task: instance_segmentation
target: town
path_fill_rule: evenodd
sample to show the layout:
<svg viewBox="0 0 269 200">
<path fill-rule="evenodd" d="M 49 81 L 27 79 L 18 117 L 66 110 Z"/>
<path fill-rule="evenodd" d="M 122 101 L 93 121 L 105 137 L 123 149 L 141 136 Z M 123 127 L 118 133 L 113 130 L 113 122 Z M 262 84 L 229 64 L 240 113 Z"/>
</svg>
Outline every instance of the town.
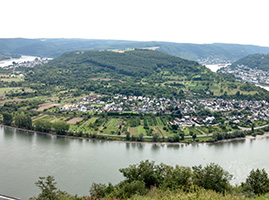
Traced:
<svg viewBox="0 0 269 200">
<path fill-rule="evenodd" d="M 36 66 L 39 65 L 45 64 L 49 62 L 50 58 L 40 58 L 36 57 L 33 61 L 29 61 L 17 62 L 13 62 L 12 65 L 10 65 L 2 67 L 4 69 L 13 69 L 21 67 L 31 68 Z"/>
<path fill-rule="evenodd" d="M 269 84 L 269 72 L 257 69 L 254 69 L 243 65 L 241 66 L 242 65 L 235 67 L 224 67 L 218 70 L 219 73 L 232 74 L 236 77 L 239 81 L 248 82 L 255 84 L 268 86 Z"/>
<path fill-rule="evenodd" d="M 59 107 L 59 111 L 66 111 L 70 112 L 74 111 L 89 112 L 97 114 L 104 113 L 115 113 L 156 114 L 169 114 L 175 116 L 174 121 L 168 122 L 172 125 L 178 125 L 179 127 L 194 126 L 208 125 L 224 123 L 228 123 L 243 125 L 246 123 L 251 123 L 261 121 L 265 122 L 269 120 L 269 104 L 266 100 L 261 101 L 243 100 L 227 100 L 214 98 L 208 99 L 200 99 L 184 100 L 165 98 L 154 98 L 139 96 L 127 96 L 118 94 L 113 96 L 101 95 L 91 95 L 71 104 L 66 104 Z"/>
</svg>

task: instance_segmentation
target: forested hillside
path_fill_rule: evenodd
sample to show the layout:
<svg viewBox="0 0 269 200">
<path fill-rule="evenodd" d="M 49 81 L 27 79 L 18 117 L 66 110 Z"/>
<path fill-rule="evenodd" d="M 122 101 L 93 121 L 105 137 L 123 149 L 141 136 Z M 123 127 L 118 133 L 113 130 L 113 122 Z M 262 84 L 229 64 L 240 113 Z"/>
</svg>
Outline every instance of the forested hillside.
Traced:
<svg viewBox="0 0 269 200">
<path fill-rule="evenodd" d="M 159 51 L 172 55 L 184 58 L 184 59 L 193 60 L 203 63 L 211 63 L 232 62 L 250 54 L 261 53 L 269 53 L 269 48 L 251 45 L 227 44 L 216 43 L 214 44 L 196 44 L 182 43 L 160 42 L 153 41 L 149 42 L 126 41 L 120 40 L 101 40 L 79 39 L 35 39 L 13 38 L 8 39 L 0 39 L 0 53 L 9 54 L 31 55 L 45 57 L 50 57 L 55 58 L 68 51 L 81 50 L 99 50 L 120 49 L 122 50 L 130 48 L 140 48 L 155 47 Z"/>
<path fill-rule="evenodd" d="M 139 49 L 141 50 L 117 51 L 81 51 L 69 52 L 64 54 L 58 58 L 53 60 L 47 64 L 33 68 L 29 68 L 26 74 L 25 80 L 31 83 L 36 83 L 38 87 L 48 86 L 59 87 L 84 91 L 92 91 L 101 94 L 113 94 L 140 95 L 183 97 L 187 95 L 204 96 L 208 97 L 213 96 L 231 97 L 235 95 L 238 98 L 258 98 L 262 99 L 267 98 L 268 92 L 258 87 L 242 83 L 236 82 L 234 78 L 212 72 L 204 66 L 200 65 L 196 62 L 183 59 L 156 51 Z"/>
<path fill-rule="evenodd" d="M 243 65 L 253 69 L 257 69 L 267 71 L 269 71 L 269 54 L 251 54 L 253 55 L 249 55 L 235 62 L 231 65 L 232 68 Z"/>
</svg>

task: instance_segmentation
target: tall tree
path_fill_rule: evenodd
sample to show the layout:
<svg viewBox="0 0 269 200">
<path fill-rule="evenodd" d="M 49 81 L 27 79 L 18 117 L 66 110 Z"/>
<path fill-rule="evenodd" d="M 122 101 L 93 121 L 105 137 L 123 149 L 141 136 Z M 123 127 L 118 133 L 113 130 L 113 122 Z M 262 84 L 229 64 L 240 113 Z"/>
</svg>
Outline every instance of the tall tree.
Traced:
<svg viewBox="0 0 269 200">
<path fill-rule="evenodd" d="M 57 121 L 53 123 L 53 127 L 56 133 L 57 134 L 61 135 L 65 135 L 67 131 L 69 128 L 69 124 L 64 121 L 60 120 Z"/>
<path fill-rule="evenodd" d="M 11 125 L 13 121 L 13 117 L 12 114 L 5 112 L 2 113 L 3 117 L 3 123 L 6 125 L 10 126 Z"/>
<path fill-rule="evenodd" d="M 250 174 L 247 178 L 245 183 L 242 183 L 243 190 L 244 189 L 254 193 L 255 194 L 259 195 L 264 194 L 268 192 L 269 192 L 269 182 L 268 175 L 264 169 L 260 170 L 261 169 L 255 169 L 257 170 L 252 169 L 254 170 L 251 170 Z"/>
<path fill-rule="evenodd" d="M 30 116 L 23 113 L 20 113 L 16 115 L 15 120 L 15 125 L 20 128 L 31 129 L 32 129 L 32 120 Z"/>
</svg>

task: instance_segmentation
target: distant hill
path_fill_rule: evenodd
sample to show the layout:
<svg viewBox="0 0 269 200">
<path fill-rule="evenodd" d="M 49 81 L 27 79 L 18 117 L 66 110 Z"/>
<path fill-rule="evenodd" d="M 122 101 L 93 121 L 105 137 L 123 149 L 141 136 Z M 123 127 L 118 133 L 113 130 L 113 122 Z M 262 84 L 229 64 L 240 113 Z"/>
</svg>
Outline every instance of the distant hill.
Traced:
<svg viewBox="0 0 269 200">
<path fill-rule="evenodd" d="M 55 58 L 68 51 L 81 50 L 105 50 L 118 49 L 122 50 L 130 48 L 141 48 L 156 47 L 158 51 L 190 60 L 198 61 L 200 63 L 215 63 L 232 62 L 237 60 L 250 54 L 259 53 L 269 53 L 269 47 L 263 47 L 251 45 L 227 44 L 216 43 L 214 44 L 194 44 L 182 43 L 160 42 L 153 41 L 149 42 L 126 41 L 120 40 L 104 40 L 82 39 L 34 39 L 14 38 L 9 39 L 0 39 L 0 53 L 7 54 L 34 55 L 32 56 L 50 57 Z"/>
<path fill-rule="evenodd" d="M 60 87 L 70 90 L 90 91 L 101 94 L 107 94 L 148 95 L 162 97 L 181 97 L 183 98 L 187 96 L 206 97 L 220 96 L 224 98 L 228 97 L 245 98 L 255 98 L 266 99 L 269 93 L 263 89 L 249 84 L 236 82 L 234 78 L 212 72 L 204 66 L 201 65 L 196 62 L 169 55 L 158 51 L 137 49 L 139 50 L 117 51 L 80 51 L 68 52 L 44 65 L 38 66 L 34 68 L 29 68 L 25 80 L 31 83 L 35 83 L 38 88 L 47 86 Z"/>
<path fill-rule="evenodd" d="M 18 58 L 21 56 L 17 55 L 8 55 L 0 53 L 0 62 L 2 60 L 6 60 L 12 58 Z"/>
<path fill-rule="evenodd" d="M 253 55 L 249 55 L 241 59 L 240 59 L 232 64 L 231 67 L 233 68 L 235 67 L 244 65 L 245 66 L 253 69 L 257 69 L 265 71 L 269 71 L 269 54 L 251 54 Z"/>
</svg>

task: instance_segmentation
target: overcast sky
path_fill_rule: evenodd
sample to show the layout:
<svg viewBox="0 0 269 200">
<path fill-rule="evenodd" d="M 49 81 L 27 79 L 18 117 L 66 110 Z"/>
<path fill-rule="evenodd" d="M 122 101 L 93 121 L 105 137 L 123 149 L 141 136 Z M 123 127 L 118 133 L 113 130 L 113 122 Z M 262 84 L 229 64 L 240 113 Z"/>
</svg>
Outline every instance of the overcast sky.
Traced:
<svg viewBox="0 0 269 200">
<path fill-rule="evenodd" d="M 100 39 L 113 39 L 147 41 L 165 41 L 183 43 L 214 43 L 218 42 L 225 43 L 251 44 L 263 46 L 269 46 L 269 28 L 268 24 L 269 16 L 269 0 L 161 0 L 64 0 L 1 0 L 1 9 L 0 13 L 1 21 L 0 38 L 12 38 L 16 37 L 33 38 L 77 38 Z"/>
</svg>

